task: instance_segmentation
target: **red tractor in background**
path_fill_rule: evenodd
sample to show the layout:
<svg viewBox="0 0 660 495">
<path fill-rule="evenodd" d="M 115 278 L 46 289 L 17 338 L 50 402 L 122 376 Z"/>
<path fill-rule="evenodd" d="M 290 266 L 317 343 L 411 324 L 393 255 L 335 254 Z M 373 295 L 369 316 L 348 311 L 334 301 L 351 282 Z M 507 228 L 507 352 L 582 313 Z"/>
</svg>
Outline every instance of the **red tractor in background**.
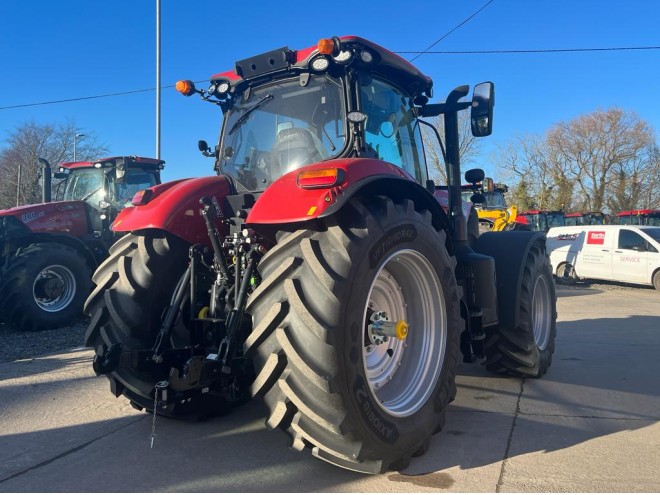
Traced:
<svg viewBox="0 0 660 495">
<path fill-rule="evenodd" d="M 91 319 L 85 343 L 95 349 L 94 371 L 108 376 L 112 393 L 155 415 L 182 417 L 224 412 L 254 396 L 263 398 L 268 408 L 267 426 L 285 431 L 292 447 L 349 470 L 372 473 L 401 469 L 428 448 L 431 435 L 443 427 L 446 408 L 456 395 L 455 375 L 459 361 L 483 362 L 489 371 L 523 377 L 541 377 L 551 364 L 556 332 L 556 301 L 544 234 L 527 230 L 479 234 L 477 217 L 469 203 L 462 203 L 457 112 L 471 108 L 472 133 L 477 137 L 491 134 L 494 99 L 493 83 L 477 84 L 471 101 L 463 101 L 470 87 L 456 87 L 443 103 L 431 104 L 433 81 L 397 55 L 363 38 L 347 36 L 324 39 L 306 50 L 277 49 L 236 63 L 234 70 L 212 76 L 209 89 L 197 89 L 191 81 L 179 81 L 176 88 L 186 96 L 197 94 L 222 110 L 224 118 L 218 144 L 213 149 L 200 140 L 200 151 L 215 159 L 216 176 L 183 180 L 150 188 L 117 216 L 112 229 L 126 233 L 112 248 L 110 257 L 93 275 L 97 285 L 84 306 Z M 443 114 L 445 122 L 444 149 L 450 184 L 438 187 L 429 179 L 420 129 L 425 118 Z M 473 169 L 465 173 L 467 183 L 476 185 L 484 179 L 483 170 Z"/>
<path fill-rule="evenodd" d="M 565 226 L 564 214 L 563 211 L 557 210 L 528 210 L 530 211 L 519 212 L 515 221 L 521 225 L 521 228 L 528 228 L 533 231 L 538 231 L 547 233 L 550 228 L 554 227 Z"/>
<path fill-rule="evenodd" d="M 91 274 L 108 257 L 108 250 L 120 235 L 110 230 L 110 223 L 137 192 L 160 183 L 160 174 L 164 161 L 147 158 L 126 156 L 105 158 L 92 162 L 66 162 L 59 165 L 54 177 L 62 180 L 57 188 L 61 201 L 51 202 L 51 168 L 47 161 L 42 159 L 43 203 L 17 207 L 0 211 L 0 320 L 7 322 L 22 330 L 35 330 L 53 328 L 69 323 L 77 316 L 82 316 L 82 306 L 92 287 Z"/>
<path fill-rule="evenodd" d="M 623 211 L 616 215 L 616 223 L 620 225 L 639 225 L 660 226 L 660 210 L 643 209 Z"/>
<path fill-rule="evenodd" d="M 602 225 L 607 223 L 605 214 L 602 212 L 577 212 L 571 213 L 564 214 L 564 225 L 569 226 L 596 225 Z"/>
</svg>

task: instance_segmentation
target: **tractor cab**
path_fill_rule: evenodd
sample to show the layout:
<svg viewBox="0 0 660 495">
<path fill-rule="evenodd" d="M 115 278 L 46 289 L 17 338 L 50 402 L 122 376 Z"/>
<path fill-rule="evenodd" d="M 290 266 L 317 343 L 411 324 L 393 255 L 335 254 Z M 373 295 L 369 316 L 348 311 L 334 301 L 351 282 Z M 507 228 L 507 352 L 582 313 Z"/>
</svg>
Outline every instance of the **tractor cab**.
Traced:
<svg viewBox="0 0 660 495">
<path fill-rule="evenodd" d="M 138 191 L 143 190 L 160 183 L 160 175 L 164 162 L 160 160 L 138 157 L 110 157 L 91 162 L 65 162 L 60 164 L 58 170 L 55 174 L 55 179 L 65 179 L 59 187 L 64 187 L 60 197 L 64 201 L 84 201 L 92 208 L 99 211 L 112 207 L 118 210 L 130 204 L 130 200 Z"/>
<path fill-rule="evenodd" d="M 548 210 L 529 210 L 518 214 L 516 221 L 526 226 L 530 229 L 534 231 L 548 232 L 550 228 L 563 226 L 565 225 L 564 212 L 557 210 L 552 211 Z"/>
<path fill-rule="evenodd" d="M 234 70 L 213 75 L 208 90 L 197 89 L 191 81 L 178 81 L 177 90 L 187 97 L 197 92 L 206 100 L 220 106 L 224 114 L 224 121 L 217 146 L 212 151 L 204 141 L 200 141 L 200 150 L 207 156 L 216 157 L 216 172 L 229 176 L 237 190 L 262 191 L 279 178 L 306 165 L 342 158 L 374 158 L 393 164 L 421 184 L 426 184 L 427 174 L 418 117 L 428 115 L 426 104 L 432 95 L 432 81 L 404 59 L 373 43 L 358 37 L 347 36 L 321 40 L 317 46 L 298 51 L 283 48 L 237 62 Z"/>
</svg>

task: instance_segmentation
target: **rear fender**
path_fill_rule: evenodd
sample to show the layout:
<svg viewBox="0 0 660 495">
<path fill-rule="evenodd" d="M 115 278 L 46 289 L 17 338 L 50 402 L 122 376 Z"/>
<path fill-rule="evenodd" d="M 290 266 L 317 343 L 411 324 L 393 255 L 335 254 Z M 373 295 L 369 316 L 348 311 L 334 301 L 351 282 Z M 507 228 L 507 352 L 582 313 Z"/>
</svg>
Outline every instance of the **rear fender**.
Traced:
<svg viewBox="0 0 660 495">
<path fill-rule="evenodd" d="M 432 212 L 436 229 L 450 230 L 449 219 L 437 200 L 402 169 L 384 161 L 365 158 L 332 160 L 300 168 L 283 176 L 272 184 L 258 199 L 248 216 L 245 222 L 256 228 L 260 225 L 298 223 L 332 216 L 356 195 L 385 195 L 395 200 L 406 198 L 412 199 L 418 208 L 425 208 Z M 298 174 L 302 171 L 335 168 L 342 171 L 343 181 L 333 187 L 306 189 L 298 185 L 297 180 Z"/>
<path fill-rule="evenodd" d="M 80 239 L 71 235 L 63 234 L 35 233 L 27 231 L 24 235 L 18 235 L 0 242 L 0 267 L 4 266 L 5 257 L 9 258 L 15 254 L 18 250 L 34 244 L 59 244 L 68 246 L 74 249 L 84 257 L 89 265 L 95 269 L 103 260 L 107 254 L 106 248 L 100 244 L 97 247 L 97 252 Z"/>
<path fill-rule="evenodd" d="M 227 226 L 221 222 L 224 214 L 221 206 L 225 197 L 229 195 L 231 191 L 229 180 L 222 176 L 210 176 L 200 178 L 179 180 L 150 188 L 153 192 L 152 198 L 144 205 L 128 207 L 121 211 L 111 226 L 112 230 L 118 232 L 127 232 L 145 229 L 158 229 L 166 231 L 192 244 L 199 243 L 210 246 L 209 238 L 205 222 L 201 212 L 200 198 L 205 196 L 211 198 L 215 206 L 218 217 L 216 221 L 216 227 L 221 235 L 227 235 Z"/>
<path fill-rule="evenodd" d="M 495 261 L 499 323 L 505 328 L 517 328 L 519 321 L 519 302 L 525 261 L 533 244 L 541 240 L 545 247 L 546 237 L 544 233 L 535 231 L 503 231 L 501 232 L 490 232 L 480 235 L 473 248 L 477 252 L 492 257 Z"/>
</svg>

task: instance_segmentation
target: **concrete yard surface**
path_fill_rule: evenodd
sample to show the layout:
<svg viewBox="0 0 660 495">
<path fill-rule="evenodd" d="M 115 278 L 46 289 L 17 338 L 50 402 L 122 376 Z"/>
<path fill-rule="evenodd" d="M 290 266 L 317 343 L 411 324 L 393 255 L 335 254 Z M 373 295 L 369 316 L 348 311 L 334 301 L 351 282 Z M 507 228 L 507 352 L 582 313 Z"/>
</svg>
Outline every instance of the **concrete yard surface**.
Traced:
<svg viewBox="0 0 660 495">
<path fill-rule="evenodd" d="M 457 397 L 448 409 L 445 429 L 433 437 L 430 449 L 403 471 L 369 476 L 346 471 L 287 448 L 286 436 L 264 426 L 265 407 L 256 399 L 226 416 L 196 423 L 156 418 L 154 447 L 150 448 L 152 416 L 132 409 L 125 398 L 113 398 L 106 377 L 95 377 L 91 366 L 92 350 L 80 349 L 33 359 L 0 364 L 0 492 L 508 492 L 660 492 L 660 302 L 660 293 L 651 289 L 616 290 L 608 291 L 558 287 L 558 333 L 552 366 L 542 379 L 520 379 L 491 375 L 481 365 L 460 365 Z"/>
</svg>

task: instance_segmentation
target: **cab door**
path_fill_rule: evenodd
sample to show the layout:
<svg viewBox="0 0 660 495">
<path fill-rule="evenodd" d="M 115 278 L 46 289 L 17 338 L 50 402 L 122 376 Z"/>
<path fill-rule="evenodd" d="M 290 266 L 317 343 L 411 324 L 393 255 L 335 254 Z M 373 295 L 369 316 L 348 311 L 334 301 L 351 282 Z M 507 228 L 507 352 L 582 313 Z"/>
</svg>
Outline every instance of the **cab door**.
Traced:
<svg viewBox="0 0 660 495">
<path fill-rule="evenodd" d="M 613 271 L 614 279 L 622 282 L 639 283 L 648 283 L 648 257 L 647 242 L 638 232 L 628 229 L 619 229 L 618 236 L 614 252 L 613 263 Z"/>
</svg>

